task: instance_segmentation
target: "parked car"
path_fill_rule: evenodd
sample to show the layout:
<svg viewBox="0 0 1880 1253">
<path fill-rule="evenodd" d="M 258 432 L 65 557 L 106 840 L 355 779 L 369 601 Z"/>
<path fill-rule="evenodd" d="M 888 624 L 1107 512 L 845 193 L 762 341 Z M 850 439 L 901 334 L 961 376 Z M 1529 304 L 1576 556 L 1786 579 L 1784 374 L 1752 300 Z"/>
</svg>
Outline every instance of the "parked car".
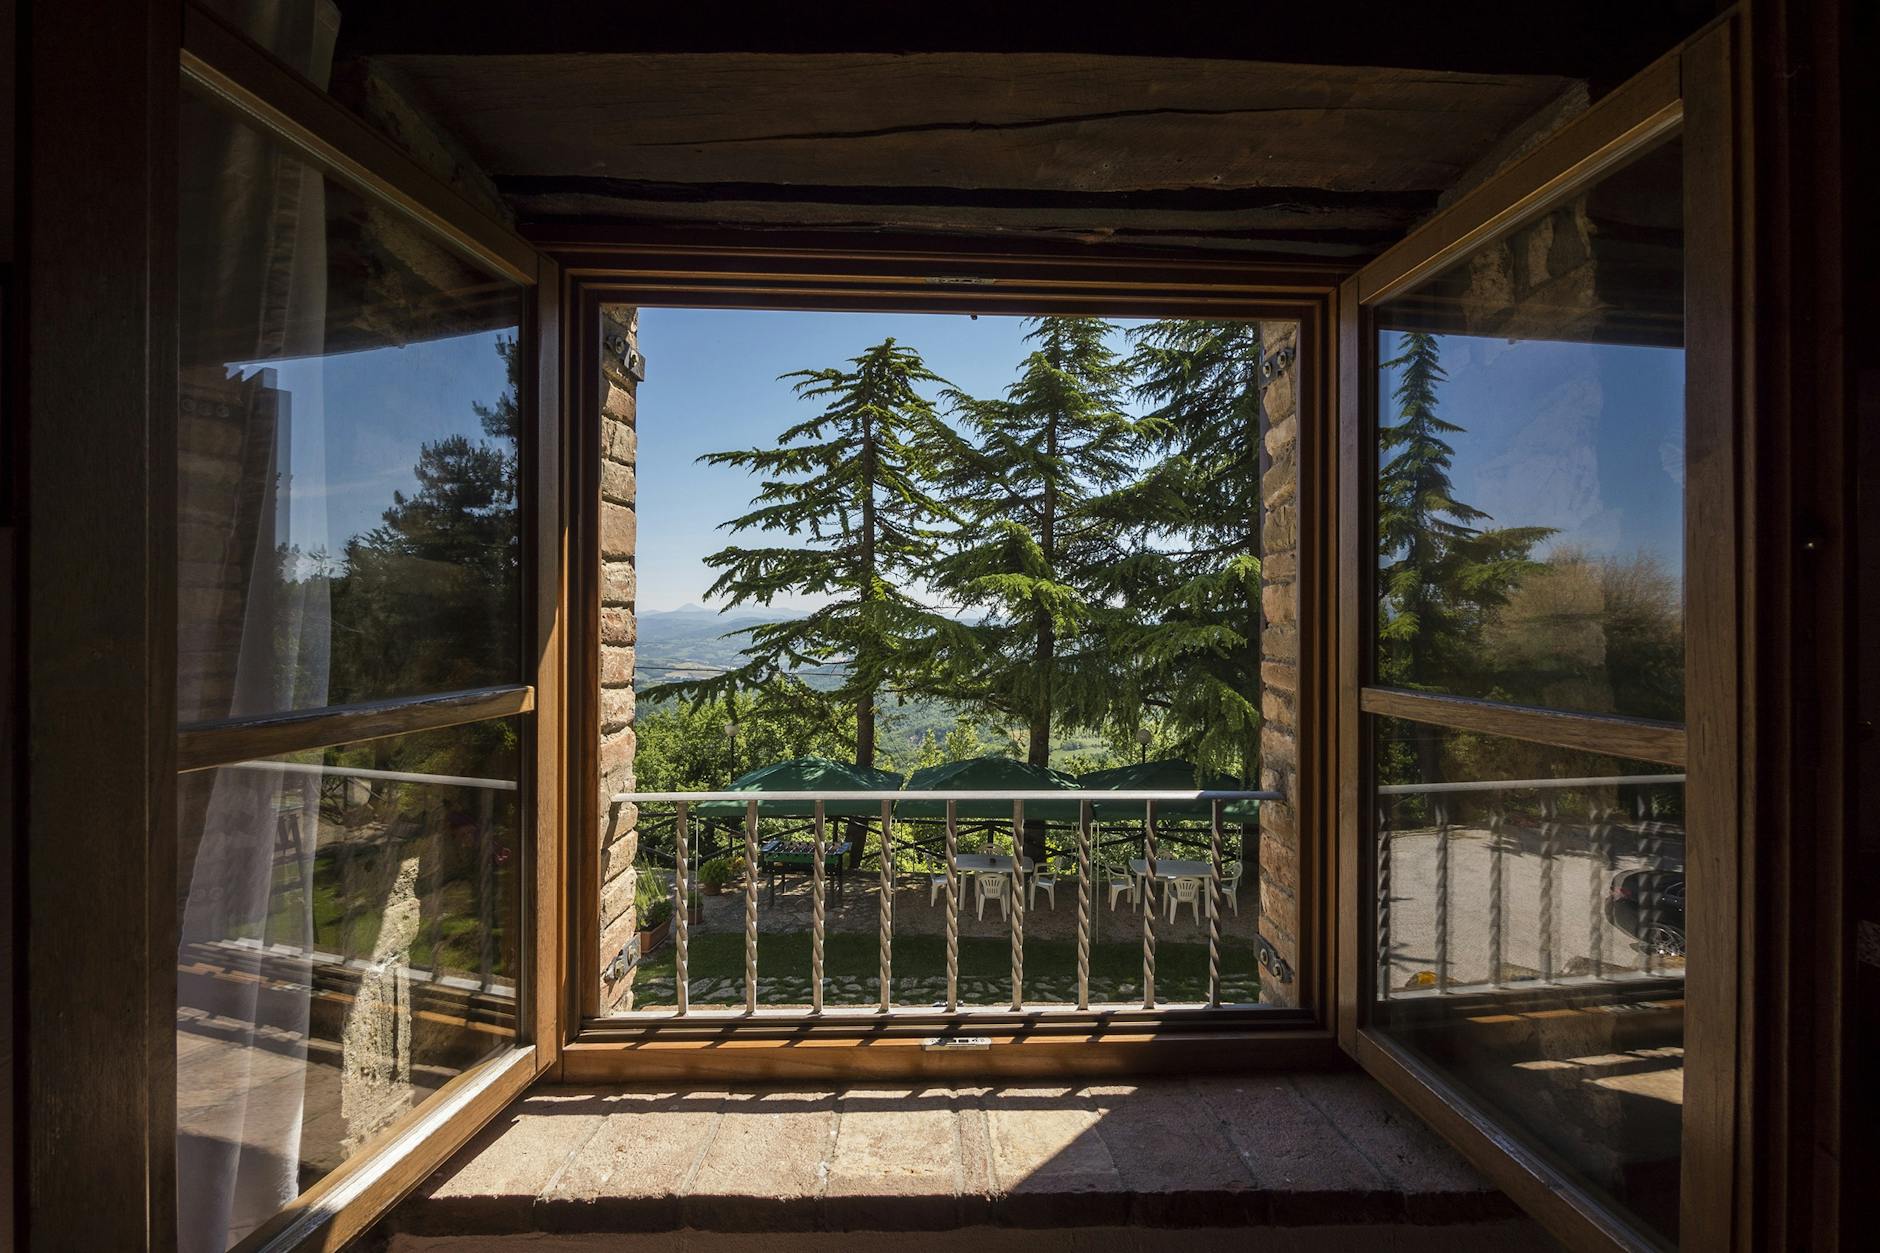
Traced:
<svg viewBox="0 0 1880 1253">
<path fill-rule="evenodd" d="M 1612 881 L 1606 905 L 1606 916 L 1611 923 L 1635 939 L 1640 950 L 1663 956 L 1682 957 L 1685 953 L 1685 877 L 1683 871 L 1637 869 L 1619 872 Z"/>
</svg>

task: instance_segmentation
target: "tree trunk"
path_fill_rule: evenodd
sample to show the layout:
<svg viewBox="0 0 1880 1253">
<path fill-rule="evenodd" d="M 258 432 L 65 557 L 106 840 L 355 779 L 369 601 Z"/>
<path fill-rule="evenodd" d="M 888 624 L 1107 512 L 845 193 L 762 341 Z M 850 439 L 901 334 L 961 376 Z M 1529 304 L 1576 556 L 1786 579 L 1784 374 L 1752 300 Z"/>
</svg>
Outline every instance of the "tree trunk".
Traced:
<svg viewBox="0 0 1880 1253">
<path fill-rule="evenodd" d="M 862 484 L 860 554 L 863 600 L 875 599 L 877 584 L 876 530 L 877 520 L 874 494 L 877 471 L 877 451 L 871 415 L 864 410 L 862 418 Z M 857 703 L 855 764 L 864 769 L 874 767 L 877 734 L 875 711 L 878 693 L 872 688 L 861 695 Z M 867 821 L 852 817 L 844 826 L 850 846 L 844 861 L 849 868 L 858 867 L 866 843 Z"/>
<path fill-rule="evenodd" d="M 1028 761 L 1033 766 L 1049 768 L 1051 751 L 1055 652 L 1056 641 L 1055 624 L 1048 614 L 1040 614 L 1034 657 L 1034 671 L 1037 683 L 1029 730 Z M 1055 528 L 1056 518 L 1056 491 L 1054 481 L 1048 476 L 1043 485 L 1041 508 L 1040 546 L 1047 570 L 1056 576 Z M 1024 854 L 1042 866 L 1046 855 L 1046 827 L 1042 821 L 1027 820 L 1024 831 Z M 1046 422 L 1047 475 L 1053 472 L 1059 452 L 1058 420 L 1054 413 Z"/>
</svg>

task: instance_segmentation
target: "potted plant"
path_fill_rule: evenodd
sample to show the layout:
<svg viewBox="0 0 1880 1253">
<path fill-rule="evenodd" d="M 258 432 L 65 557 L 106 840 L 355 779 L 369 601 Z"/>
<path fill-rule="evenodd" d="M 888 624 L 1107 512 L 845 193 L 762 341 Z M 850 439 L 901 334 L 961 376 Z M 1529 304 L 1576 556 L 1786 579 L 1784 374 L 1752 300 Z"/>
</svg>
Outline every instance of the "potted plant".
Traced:
<svg viewBox="0 0 1880 1253">
<path fill-rule="evenodd" d="M 734 869 L 730 858 L 718 857 L 705 861 L 699 868 L 699 884 L 704 894 L 714 896 L 721 895 L 734 876 Z"/>
<path fill-rule="evenodd" d="M 635 895 L 638 931 L 639 951 L 642 957 L 654 950 L 667 938 L 671 924 L 672 904 L 666 888 L 659 876 L 642 871 L 636 883 Z"/>
<path fill-rule="evenodd" d="M 688 924 L 693 926 L 702 925 L 704 921 L 704 910 L 702 894 L 696 889 L 690 889 L 688 893 Z"/>
</svg>

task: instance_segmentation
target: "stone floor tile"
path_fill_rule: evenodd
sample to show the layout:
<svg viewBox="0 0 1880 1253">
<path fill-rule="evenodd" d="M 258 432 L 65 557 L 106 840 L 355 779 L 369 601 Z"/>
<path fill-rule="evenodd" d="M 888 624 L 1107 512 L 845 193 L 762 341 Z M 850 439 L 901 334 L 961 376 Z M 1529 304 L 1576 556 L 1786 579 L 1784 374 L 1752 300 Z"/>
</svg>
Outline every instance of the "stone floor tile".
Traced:
<svg viewBox="0 0 1880 1253">
<path fill-rule="evenodd" d="M 1313 1103 L 1379 1170 L 1405 1198 L 1414 1219 L 1426 1208 L 1439 1208 L 1445 1215 L 1491 1217 L 1519 1212 L 1505 1196 L 1490 1186 L 1461 1156 L 1370 1077 L 1360 1074 L 1323 1073 L 1298 1075 L 1295 1082 L 1302 1096 Z M 1461 1204 L 1472 1197 L 1480 1204 Z"/>
<path fill-rule="evenodd" d="M 1083 1091 L 1101 1113 L 1096 1128 L 1116 1165 L 1124 1190 L 1131 1196 L 1131 1222 L 1154 1227 L 1197 1227 L 1245 1223 L 1258 1217 L 1257 1185 L 1249 1169 L 1200 1098 L 1186 1084 L 1160 1083 L 1097 1085 Z"/>
<path fill-rule="evenodd" d="M 1096 1127 L 1101 1115 L 1094 1103 L 1074 1087 L 995 1087 L 983 1098 L 988 1127 L 996 1212 L 1002 1221 L 1021 1226 L 1088 1225 L 1126 1222 L 1129 1204 L 1117 1166 Z"/>
<path fill-rule="evenodd" d="M 1401 1193 L 1367 1156 L 1354 1147 L 1318 1106 L 1304 1097 L 1288 1073 L 1193 1079 L 1190 1085 L 1202 1106 L 1212 1111 L 1224 1135 L 1237 1151 L 1258 1185 L 1275 1223 L 1320 1222 L 1341 1218 L 1350 1221 L 1390 1221 L 1404 1216 Z"/>
<path fill-rule="evenodd" d="M 959 1225 L 963 1184 L 958 1101 L 952 1093 L 909 1088 L 852 1089 L 843 1094 L 834 1146 L 828 1166 L 823 1207 L 826 1225 L 835 1230 L 928 1230 Z"/>
<path fill-rule="evenodd" d="M 601 1123 L 602 1098 L 594 1092 L 568 1092 L 549 1089 L 529 1095 L 511 1106 L 428 1180 L 420 1191 L 428 1203 L 419 1211 L 449 1224 L 473 1221 L 485 1230 L 522 1231 L 533 1229 L 533 1202 L 569 1161 L 578 1156 Z"/>
<path fill-rule="evenodd" d="M 544 1191 L 537 1211 L 542 1227 L 551 1230 L 671 1230 L 681 1219 L 680 1199 L 712 1140 L 728 1096 L 725 1092 L 699 1091 L 685 1093 L 615 1090 L 605 1096 L 600 1123 L 588 1141 Z"/>
<path fill-rule="evenodd" d="M 839 1118 L 837 1097 L 832 1092 L 783 1089 L 733 1092 L 727 1100 L 711 1143 L 693 1174 L 681 1203 L 686 1225 L 711 1231 L 800 1230 L 814 1228 Z"/>
</svg>

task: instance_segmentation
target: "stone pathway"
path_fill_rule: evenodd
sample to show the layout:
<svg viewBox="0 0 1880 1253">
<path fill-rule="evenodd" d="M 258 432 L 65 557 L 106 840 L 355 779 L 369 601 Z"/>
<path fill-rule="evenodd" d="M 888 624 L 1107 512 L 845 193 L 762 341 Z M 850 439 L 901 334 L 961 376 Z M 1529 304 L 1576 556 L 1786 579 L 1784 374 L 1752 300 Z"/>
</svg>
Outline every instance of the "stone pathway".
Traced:
<svg viewBox="0 0 1880 1253">
<path fill-rule="evenodd" d="M 689 979 L 690 1003 L 693 1007 L 743 1005 L 745 990 L 743 977 L 709 977 Z M 914 1008 L 943 1004 L 947 993 L 945 976 L 896 978 L 892 1004 Z M 759 977 L 758 984 L 759 1003 L 766 1006 L 808 1006 L 811 999 L 811 984 L 807 977 Z M 878 981 L 873 978 L 827 978 L 823 991 L 826 1005 L 872 1005 L 878 1003 Z M 1024 994 L 1027 1005 L 1075 1004 L 1076 992 L 1075 976 L 1027 977 Z M 1010 978 L 960 978 L 958 995 L 963 1006 L 996 1006 L 1008 1003 L 1011 992 Z M 635 984 L 635 1007 L 643 1010 L 674 1005 L 676 998 L 675 980 L 662 978 Z M 1117 987 L 1092 980 L 1092 999 L 1094 1003 L 1133 1004 L 1140 1000 L 1140 985 Z M 1249 1004 L 1258 1000 L 1258 980 L 1249 975 L 1237 978 L 1223 977 L 1223 1001 Z M 1164 1003 L 1171 999 L 1166 993 L 1186 990 L 1162 988 Z M 1194 996 L 1189 1003 L 1199 1003 L 1201 996 Z"/>
</svg>

